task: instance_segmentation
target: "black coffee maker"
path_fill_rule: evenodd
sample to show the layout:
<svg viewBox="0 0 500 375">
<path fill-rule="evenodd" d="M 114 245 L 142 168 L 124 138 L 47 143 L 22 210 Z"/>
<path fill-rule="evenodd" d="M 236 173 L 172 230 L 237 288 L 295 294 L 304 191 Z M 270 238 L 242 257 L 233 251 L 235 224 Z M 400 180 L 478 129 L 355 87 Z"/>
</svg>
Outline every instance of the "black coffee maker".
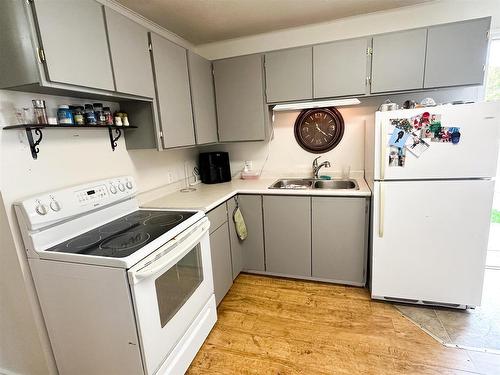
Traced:
<svg viewBox="0 0 500 375">
<path fill-rule="evenodd" d="M 206 152 L 199 154 L 199 169 L 200 173 L 201 181 L 206 184 L 213 184 L 218 183 L 227 182 L 231 180 L 231 173 L 230 169 L 229 156 L 227 152 Z"/>
</svg>

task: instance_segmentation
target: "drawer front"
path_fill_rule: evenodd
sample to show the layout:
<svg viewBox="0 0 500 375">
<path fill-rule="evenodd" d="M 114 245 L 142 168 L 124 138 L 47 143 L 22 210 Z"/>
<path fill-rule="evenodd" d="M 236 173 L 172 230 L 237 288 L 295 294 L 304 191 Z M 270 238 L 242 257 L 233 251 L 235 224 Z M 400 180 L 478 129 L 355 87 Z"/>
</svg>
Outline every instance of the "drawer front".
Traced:
<svg viewBox="0 0 500 375">
<path fill-rule="evenodd" d="M 207 213 L 207 216 L 211 224 L 210 227 L 210 234 L 212 233 L 229 219 L 227 217 L 227 212 L 226 203 L 224 203 L 213 209 Z"/>
</svg>

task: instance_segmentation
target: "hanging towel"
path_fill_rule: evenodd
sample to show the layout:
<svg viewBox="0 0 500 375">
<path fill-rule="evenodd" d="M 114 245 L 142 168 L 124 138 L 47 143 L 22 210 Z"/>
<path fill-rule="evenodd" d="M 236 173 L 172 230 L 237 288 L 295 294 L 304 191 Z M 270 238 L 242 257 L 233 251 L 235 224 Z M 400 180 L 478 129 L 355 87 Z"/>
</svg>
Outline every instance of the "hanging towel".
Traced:
<svg viewBox="0 0 500 375">
<path fill-rule="evenodd" d="M 237 198 L 235 198 L 236 203 L 236 207 L 233 213 L 233 219 L 235 226 L 235 228 L 237 235 L 240 240 L 244 240 L 247 238 L 248 234 L 246 225 L 243 216 L 239 207 L 239 203 Z"/>
</svg>

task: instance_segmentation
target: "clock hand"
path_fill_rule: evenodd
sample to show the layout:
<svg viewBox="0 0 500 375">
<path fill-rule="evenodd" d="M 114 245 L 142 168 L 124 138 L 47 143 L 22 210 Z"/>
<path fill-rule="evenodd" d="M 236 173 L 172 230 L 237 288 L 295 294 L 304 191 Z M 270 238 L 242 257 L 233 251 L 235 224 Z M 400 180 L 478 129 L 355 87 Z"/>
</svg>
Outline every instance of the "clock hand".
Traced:
<svg viewBox="0 0 500 375">
<path fill-rule="evenodd" d="M 323 131 L 320 129 L 318 124 L 314 124 L 316 125 L 316 129 L 324 135 L 327 136 L 327 134 Z"/>
</svg>

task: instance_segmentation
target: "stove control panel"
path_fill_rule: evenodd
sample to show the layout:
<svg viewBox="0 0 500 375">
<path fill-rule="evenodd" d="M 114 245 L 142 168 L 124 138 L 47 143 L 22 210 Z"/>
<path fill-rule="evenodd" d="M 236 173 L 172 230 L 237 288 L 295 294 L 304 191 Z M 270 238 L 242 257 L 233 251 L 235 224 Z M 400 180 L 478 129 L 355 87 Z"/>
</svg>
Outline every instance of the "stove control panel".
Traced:
<svg viewBox="0 0 500 375">
<path fill-rule="evenodd" d="M 78 215 L 127 199 L 133 198 L 136 193 L 136 185 L 134 179 L 130 176 L 124 176 L 95 182 L 39 195 L 15 204 L 17 208 L 22 210 L 30 229 L 36 229 Z"/>
</svg>

